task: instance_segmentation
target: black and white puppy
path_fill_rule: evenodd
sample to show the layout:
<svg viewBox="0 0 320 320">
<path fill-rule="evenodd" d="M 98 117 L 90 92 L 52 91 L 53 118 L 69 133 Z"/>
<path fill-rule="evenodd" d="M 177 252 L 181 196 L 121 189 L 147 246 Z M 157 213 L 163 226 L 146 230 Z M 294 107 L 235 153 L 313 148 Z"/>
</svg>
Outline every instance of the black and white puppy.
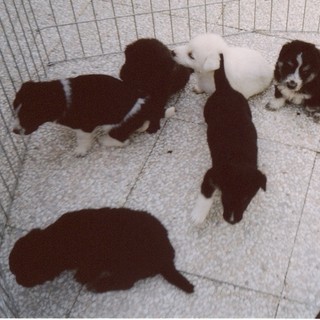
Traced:
<svg viewBox="0 0 320 320">
<path fill-rule="evenodd" d="M 270 110 L 277 110 L 284 106 L 287 101 L 299 105 L 305 106 L 307 110 L 315 115 L 315 119 L 319 118 L 320 104 L 320 51 L 316 48 L 314 44 L 298 40 L 293 41 L 285 44 L 281 50 L 276 64 L 274 73 L 275 87 L 275 98 L 266 106 Z"/>
<path fill-rule="evenodd" d="M 141 279 L 161 274 L 167 281 L 188 293 L 192 293 L 194 289 L 193 285 L 175 268 L 174 261 L 175 252 L 169 240 L 167 231 L 160 221 L 146 212 L 122 208 L 104 208 L 100 209 L 87 209 L 66 213 L 45 229 L 34 229 L 17 241 L 10 254 L 9 259 L 10 270 L 15 275 L 17 283 L 26 287 L 32 287 L 53 279 L 65 270 L 75 270 L 75 278 L 80 284 L 85 284 L 90 291 L 101 292 L 116 290 L 123 290 L 131 288 L 135 282 Z"/>
<path fill-rule="evenodd" d="M 144 38 L 136 41 L 127 46 L 125 50 L 125 62 L 120 71 L 120 78 L 126 83 L 133 86 L 137 89 L 148 95 L 154 112 L 149 127 L 147 131 L 151 133 L 157 131 L 160 127 L 160 120 L 163 116 L 164 112 L 164 108 L 171 96 L 184 88 L 188 81 L 192 70 L 176 63 L 171 55 L 171 51 L 159 40 L 152 38 Z M 174 107 L 167 109 L 168 115 L 173 115 L 175 111 Z"/>
<path fill-rule="evenodd" d="M 212 168 L 208 170 L 204 177 L 201 187 L 201 193 L 192 212 L 192 218 L 194 222 L 198 224 L 204 221 L 210 210 L 213 200 L 213 194 L 216 188 L 220 189 L 222 194 L 223 214 L 224 219 L 229 223 L 234 224 L 241 221 L 244 212 L 254 196 L 260 188 L 266 191 L 266 176 L 257 169 L 257 133 L 254 125 L 252 121 L 251 112 L 247 101 L 243 95 L 232 88 L 229 83 L 225 75 L 223 55 L 220 53 L 220 67 L 214 74 L 214 78 L 216 85 L 216 90 L 209 98 L 206 103 L 204 110 L 204 115 L 207 125 L 207 139 L 211 154 L 212 160 Z"/>
<path fill-rule="evenodd" d="M 18 134 L 29 134 L 37 130 L 39 126 L 46 122 L 55 122 L 69 127 L 75 130 L 77 138 L 77 146 L 74 153 L 78 156 L 84 156 L 91 147 L 96 129 L 101 126 L 106 134 L 98 138 L 103 146 L 123 146 L 127 144 L 129 136 L 137 130 L 144 131 L 153 117 L 155 107 L 150 103 L 148 96 L 118 79 L 107 75 L 91 74 L 93 75 L 83 75 L 73 78 L 43 82 L 25 82 L 17 93 L 13 104 L 17 117 L 13 131 Z"/>
</svg>

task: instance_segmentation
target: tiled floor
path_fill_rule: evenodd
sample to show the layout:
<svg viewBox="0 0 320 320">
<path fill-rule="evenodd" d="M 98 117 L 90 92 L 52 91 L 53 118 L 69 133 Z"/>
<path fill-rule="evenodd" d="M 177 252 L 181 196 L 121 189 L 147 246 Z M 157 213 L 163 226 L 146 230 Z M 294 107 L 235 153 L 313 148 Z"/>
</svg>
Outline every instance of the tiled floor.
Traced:
<svg viewBox="0 0 320 320">
<path fill-rule="evenodd" d="M 194 82 L 192 78 L 187 87 L 170 101 L 170 105 L 176 107 L 177 113 L 173 118 L 162 121 L 161 131 L 152 135 L 144 133 L 133 136 L 129 147 L 105 149 L 96 144 L 88 156 L 80 159 L 73 156 L 75 141 L 73 134 L 66 128 L 47 123 L 33 134 L 0 254 L 2 271 L 21 317 L 204 317 L 313 318 L 320 308 L 320 207 L 319 180 L 320 170 L 319 145 L 320 127 L 297 106 L 288 106 L 277 112 L 266 111 L 265 106 L 273 94 L 273 88 L 249 100 L 259 139 L 259 167 L 268 177 L 267 192 L 259 191 L 247 210 L 241 223 L 231 226 L 223 220 L 220 199 L 217 195 L 209 217 L 202 226 L 196 227 L 191 223 L 190 216 L 204 174 L 210 163 L 202 110 L 207 96 L 194 94 L 191 89 Z M 195 286 L 195 294 L 188 295 L 172 286 L 159 276 L 138 282 L 131 290 L 96 295 L 87 291 L 72 279 L 72 273 L 64 273 L 52 282 L 30 289 L 18 286 L 8 268 L 8 255 L 15 241 L 33 227 L 47 226 L 65 212 L 88 207 L 106 207 L 127 207 L 147 210 L 162 221 L 166 227 L 176 252 L 176 265 Z M 272 36 L 248 33 L 228 37 L 227 42 L 236 45 L 248 45 L 260 51 L 273 65 L 281 47 L 286 41 L 297 37 L 319 43 L 319 35 L 283 33 Z M 56 78 L 91 72 L 107 73 L 116 76 L 123 61 L 123 54 L 58 64 L 49 68 L 47 77 Z"/>
</svg>

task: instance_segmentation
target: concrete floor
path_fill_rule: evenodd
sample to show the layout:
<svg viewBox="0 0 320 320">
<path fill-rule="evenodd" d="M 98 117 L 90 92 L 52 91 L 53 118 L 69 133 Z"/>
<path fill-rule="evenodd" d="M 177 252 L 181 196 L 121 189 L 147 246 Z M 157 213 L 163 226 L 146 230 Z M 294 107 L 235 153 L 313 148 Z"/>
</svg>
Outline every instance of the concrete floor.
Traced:
<svg viewBox="0 0 320 320">
<path fill-rule="evenodd" d="M 249 101 L 258 134 L 259 168 L 268 176 L 267 192 L 259 191 L 247 210 L 241 223 L 231 226 L 223 220 L 220 198 L 217 192 L 210 215 L 202 226 L 196 227 L 191 223 L 190 214 L 198 194 L 203 176 L 211 164 L 206 139 L 206 127 L 203 117 L 203 109 L 207 96 L 193 94 L 192 89 L 194 82 L 193 77 L 185 89 L 171 99 L 169 105 L 176 107 L 177 113 L 172 119 L 162 120 L 161 130 L 155 134 L 137 134 L 132 137 L 130 145 L 122 149 L 112 148 L 106 149 L 96 144 L 85 158 L 74 158 L 75 137 L 68 128 L 52 124 L 45 124 L 32 135 L 0 253 L 1 268 L 9 290 L 13 296 L 20 317 L 152 317 L 313 318 L 320 310 L 320 212 L 320 169 L 319 144 L 320 127 L 297 106 L 288 105 L 276 113 L 264 108 L 273 95 L 273 87 Z M 29 289 L 17 285 L 8 267 L 8 255 L 15 241 L 32 228 L 46 226 L 68 211 L 91 207 L 99 208 L 104 206 L 123 207 L 147 210 L 162 221 L 168 230 L 170 239 L 176 251 L 176 265 L 195 286 L 194 294 L 188 295 L 169 284 L 160 276 L 140 281 L 130 290 L 97 294 L 88 292 L 72 279 L 72 273 L 66 272 L 51 282 Z M 248 46 L 260 51 L 274 65 L 282 45 L 289 39 L 299 38 L 317 43 L 319 36 L 307 33 L 282 33 L 268 34 L 249 33 L 230 35 L 226 39 L 230 44 Z M 53 79 L 85 73 L 105 73 L 117 76 L 124 59 L 123 54 L 112 54 L 108 56 L 58 63 L 48 68 L 48 78 Z"/>
</svg>

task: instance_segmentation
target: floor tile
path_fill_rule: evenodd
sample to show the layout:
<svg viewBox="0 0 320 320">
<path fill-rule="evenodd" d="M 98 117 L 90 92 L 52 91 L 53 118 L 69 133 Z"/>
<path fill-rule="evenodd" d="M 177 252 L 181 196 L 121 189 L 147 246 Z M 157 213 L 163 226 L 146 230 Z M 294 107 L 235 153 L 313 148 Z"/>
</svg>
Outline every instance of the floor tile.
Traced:
<svg viewBox="0 0 320 320">
<path fill-rule="evenodd" d="M 259 139 L 259 168 L 268 176 L 267 191 L 258 193 L 248 208 L 241 223 L 231 227 L 223 220 L 220 196 L 217 192 L 209 217 L 201 227 L 195 227 L 190 220 L 190 214 L 198 194 L 203 176 L 210 165 L 203 111 L 208 95 L 196 95 L 192 90 L 195 83 L 194 74 L 186 87 L 171 99 L 167 106 L 176 106 L 176 114 L 172 119 L 162 121 L 162 130 L 153 135 L 145 134 L 134 135 L 129 146 L 123 149 L 104 149 L 96 143 L 88 155 L 81 159 L 74 157 L 75 137 L 69 129 L 47 123 L 31 136 L 28 153 L 15 195 L 0 252 L 0 269 L 21 317 L 154 317 L 313 318 L 320 309 L 320 293 L 318 280 L 320 276 L 319 217 L 318 177 L 320 173 L 319 143 L 320 125 L 314 123 L 299 106 L 287 105 L 277 112 L 266 111 L 265 106 L 272 98 L 274 90 L 272 86 L 263 93 L 249 100 Z M 172 47 L 187 42 L 189 38 L 206 31 L 224 34 L 229 45 L 247 46 L 260 51 L 273 66 L 283 44 L 293 39 L 305 40 L 320 45 L 318 29 L 320 8 L 317 0 L 295 0 L 280 2 L 266 1 L 257 5 L 255 0 L 227 1 L 216 0 L 162 1 L 105 1 L 73 0 L 73 8 L 61 0 L 55 1 L 53 13 L 50 6 L 53 1 L 43 0 L 23 3 L 29 13 L 31 4 L 38 24 L 35 36 L 38 44 L 43 42 L 46 46 L 49 62 L 46 71 L 48 79 L 56 79 L 88 73 L 103 73 L 118 77 L 120 68 L 124 61 L 123 51 L 128 44 L 140 37 L 156 37 Z M 66 272 L 51 282 L 29 289 L 18 286 L 8 268 L 8 256 L 15 241 L 32 228 L 47 226 L 67 211 L 89 207 L 124 206 L 149 211 L 165 224 L 176 253 L 175 264 L 195 286 L 195 294 L 188 295 L 169 284 L 160 276 L 140 281 L 130 290 L 96 295 L 89 292 L 74 281 L 71 272 Z M 4 50 L 6 67 L 12 68 L 12 79 L 1 80 L 10 98 L 14 96 L 14 85 L 21 86 L 17 66 L 23 80 L 46 77 L 41 68 L 37 71 L 31 59 L 30 50 L 22 38 L 29 38 L 37 63 L 39 55 L 46 57 L 41 45 L 37 51 L 31 33 L 18 35 L 25 62 L 18 47 L 12 40 L 15 36 L 6 14 L 9 9 L 15 29 L 20 25 L 14 8 L 0 2 L 1 22 L 5 23 Z M 10 169 L 0 160 L 1 172 L 11 184 Z M 7 132 L 0 132 L 1 144 L 8 146 Z M 16 168 L 18 162 L 10 146 L 8 153 Z M 23 142 L 17 137 L 13 137 L 20 149 Z M 3 79 L 8 78 L 5 69 L 0 72 Z M 2 196 L 1 202 L 8 206 L 9 201 Z M 18 2 L 15 7 L 23 11 L 22 3 Z M 2 229 L 6 224 L 2 217 L 0 223 Z M 5 113 L 6 120 L 11 118 L 10 113 Z M 12 51 L 19 54 L 13 60 Z M 112 21 L 113 12 L 119 17 Z M 95 8 L 97 23 L 93 22 Z M 12 44 L 12 50 L 8 46 L 8 38 Z M 55 28 L 55 18 L 60 27 Z M 207 10 L 200 6 L 207 3 Z M 222 5 L 225 14 L 222 20 Z M 0 99 L 6 105 L 7 99 Z"/>
<path fill-rule="evenodd" d="M 305 318 L 303 319 L 310 318 L 315 318 L 319 311 L 319 308 L 294 301 L 290 300 L 282 299 L 279 305 L 279 307 L 277 311 L 277 318 Z"/>
<path fill-rule="evenodd" d="M 172 120 L 165 128 L 125 206 L 148 210 L 157 217 L 168 227 L 170 237 L 173 241 L 177 251 L 177 261 L 179 268 L 188 272 L 266 292 L 277 294 L 281 293 L 288 262 L 292 249 L 304 202 L 303 198 L 306 193 L 315 155 L 312 151 L 298 149 L 263 140 L 259 140 L 259 150 L 260 168 L 268 176 L 267 193 L 260 191 L 249 206 L 241 223 L 233 226 L 223 221 L 220 198 L 217 193 L 210 215 L 201 227 L 193 227 L 189 216 L 200 189 L 200 185 L 204 174 L 211 164 L 205 139 L 205 127 L 194 125 L 178 120 Z M 178 125 L 174 121 L 181 121 Z"/>
<path fill-rule="evenodd" d="M 112 292 L 99 295 L 95 295 L 82 291 L 80 296 L 71 313 L 71 317 L 84 317 L 135 318 L 152 317 L 160 318 L 164 317 L 177 318 L 243 318 L 256 317 L 267 318 L 274 317 L 277 299 L 271 296 L 241 289 L 230 285 L 207 280 L 192 276 L 187 275 L 188 279 L 195 285 L 195 292 L 189 295 L 180 291 L 164 281 L 162 277 L 160 276 L 138 282 L 131 290 L 126 291 Z"/>
<path fill-rule="evenodd" d="M 320 308 L 320 289 L 318 280 L 320 277 L 320 245 L 319 241 L 320 233 L 320 218 L 319 214 L 320 202 L 320 196 L 318 191 L 320 186 L 319 180 L 320 168 L 320 159 L 318 155 L 311 179 L 307 197 L 304 205 L 304 209 L 296 239 L 294 248 L 290 262 L 288 273 L 286 279 L 286 284 L 284 294 L 286 298 L 296 300 L 310 304 L 316 305 Z"/>
<path fill-rule="evenodd" d="M 158 133 L 152 135 L 147 133 L 137 134 L 132 137 L 130 145 L 124 148 L 105 148 L 96 143 L 88 155 L 82 158 L 76 158 L 73 152 L 75 142 L 70 130 L 56 126 L 43 128 L 32 139 L 29 147 L 29 151 L 16 193 L 16 199 L 12 206 L 9 225 L 23 228 L 39 227 L 53 222 L 62 214 L 68 211 L 89 207 L 122 206 L 135 182 L 157 138 Z"/>
</svg>

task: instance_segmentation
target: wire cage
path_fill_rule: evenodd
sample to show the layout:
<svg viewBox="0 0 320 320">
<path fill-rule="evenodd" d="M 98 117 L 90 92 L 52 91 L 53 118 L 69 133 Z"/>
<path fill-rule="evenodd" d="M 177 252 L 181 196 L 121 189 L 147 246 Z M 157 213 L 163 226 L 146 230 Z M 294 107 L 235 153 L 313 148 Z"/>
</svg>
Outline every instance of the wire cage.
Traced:
<svg viewBox="0 0 320 320">
<path fill-rule="evenodd" d="M 320 26 L 320 7 L 317 0 L 141 0 L 13 0 L 15 1 L 0 1 L 0 165 L 0 236 L 3 237 L 3 231 L 10 216 L 10 209 L 18 182 L 20 173 L 28 147 L 28 138 L 17 137 L 11 133 L 11 126 L 14 116 L 12 105 L 15 93 L 24 81 L 49 79 L 51 68 L 69 61 L 80 61 L 96 57 L 110 57 L 115 54 L 121 54 L 127 44 L 139 38 L 148 37 L 155 37 L 169 45 L 184 43 L 197 34 L 207 32 L 213 32 L 228 36 L 254 32 L 267 36 L 289 32 L 319 34 Z M 5 292 L 4 286 L 0 284 L 0 293 L 4 298 L 0 311 L 6 316 L 15 316 L 13 302 L 9 294 Z"/>
</svg>

